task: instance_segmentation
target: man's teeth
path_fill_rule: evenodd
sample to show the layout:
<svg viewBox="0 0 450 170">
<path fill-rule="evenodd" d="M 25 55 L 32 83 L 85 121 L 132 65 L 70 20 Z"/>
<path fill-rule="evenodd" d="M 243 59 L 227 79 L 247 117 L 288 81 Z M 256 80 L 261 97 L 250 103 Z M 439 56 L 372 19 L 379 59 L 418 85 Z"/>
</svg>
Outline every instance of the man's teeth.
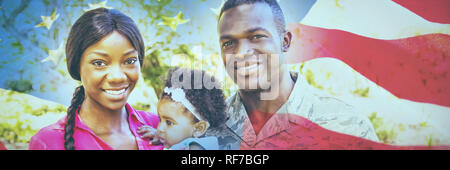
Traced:
<svg viewBox="0 0 450 170">
<path fill-rule="evenodd" d="M 257 63 L 256 63 L 251 65 L 250 65 L 244 68 L 251 69 L 259 66 L 258 65 Z"/>
<path fill-rule="evenodd" d="M 124 92 L 125 92 L 126 89 L 124 89 L 116 91 L 112 90 L 105 90 L 106 93 L 114 95 L 118 95 Z"/>
<path fill-rule="evenodd" d="M 240 67 L 237 69 L 244 70 L 248 70 L 253 69 L 259 66 L 258 65 L 256 62 L 255 64 L 247 65 L 249 66 Z"/>
</svg>

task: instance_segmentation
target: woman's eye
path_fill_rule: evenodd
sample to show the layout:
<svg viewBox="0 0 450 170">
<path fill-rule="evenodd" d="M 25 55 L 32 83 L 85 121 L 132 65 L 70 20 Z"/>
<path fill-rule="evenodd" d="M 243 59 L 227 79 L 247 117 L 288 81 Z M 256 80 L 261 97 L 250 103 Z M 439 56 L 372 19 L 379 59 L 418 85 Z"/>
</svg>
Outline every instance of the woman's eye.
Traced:
<svg viewBox="0 0 450 170">
<path fill-rule="evenodd" d="M 92 63 L 94 66 L 101 67 L 105 66 L 106 64 L 104 61 L 100 60 L 95 60 L 97 61 L 93 61 Z"/>
<path fill-rule="evenodd" d="M 125 64 L 134 64 L 137 60 L 137 58 L 133 57 L 134 58 L 130 58 L 125 61 Z"/>
</svg>

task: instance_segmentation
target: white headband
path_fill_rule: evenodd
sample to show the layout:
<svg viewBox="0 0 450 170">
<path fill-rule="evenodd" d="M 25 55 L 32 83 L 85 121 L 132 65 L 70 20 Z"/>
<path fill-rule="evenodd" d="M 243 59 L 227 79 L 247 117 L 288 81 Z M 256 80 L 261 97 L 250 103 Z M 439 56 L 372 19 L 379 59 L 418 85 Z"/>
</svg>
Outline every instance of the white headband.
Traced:
<svg viewBox="0 0 450 170">
<path fill-rule="evenodd" d="M 195 107 L 189 102 L 185 96 L 183 89 L 179 88 L 172 88 L 165 87 L 163 92 L 171 95 L 171 99 L 175 101 L 176 102 L 180 103 L 185 107 L 199 120 L 203 120 L 199 114 L 195 111 Z"/>
</svg>

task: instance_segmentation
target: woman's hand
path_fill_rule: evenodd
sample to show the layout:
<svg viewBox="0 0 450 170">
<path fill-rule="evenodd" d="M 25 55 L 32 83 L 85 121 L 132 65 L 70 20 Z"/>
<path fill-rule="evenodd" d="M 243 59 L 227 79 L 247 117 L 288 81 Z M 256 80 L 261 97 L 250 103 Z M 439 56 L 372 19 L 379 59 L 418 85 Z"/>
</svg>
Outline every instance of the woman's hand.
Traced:
<svg viewBox="0 0 450 170">
<path fill-rule="evenodd" d="M 141 127 L 139 127 L 137 132 L 141 135 L 141 138 L 148 138 L 150 140 L 150 144 L 155 145 L 160 145 L 162 144 L 159 139 L 157 135 L 157 130 L 155 128 L 145 125 Z"/>
</svg>

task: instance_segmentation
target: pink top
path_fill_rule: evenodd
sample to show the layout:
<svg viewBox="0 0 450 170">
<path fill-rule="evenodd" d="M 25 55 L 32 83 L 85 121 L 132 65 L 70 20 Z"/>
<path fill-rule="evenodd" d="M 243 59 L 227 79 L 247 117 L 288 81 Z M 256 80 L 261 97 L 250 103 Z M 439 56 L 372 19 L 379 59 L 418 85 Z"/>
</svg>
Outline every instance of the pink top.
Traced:
<svg viewBox="0 0 450 170">
<path fill-rule="evenodd" d="M 29 150 L 64 150 L 64 128 L 66 120 L 66 116 L 56 123 L 43 128 L 35 135 L 31 139 L 29 145 Z M 149 140 L 141 138 L 137 131 L 139 127 L 146 125 L 156 128 L 159 122 L 159 117 L 154 114 L 142 111 L 137 111 L 134 109 L 127 103 L 126 108 L 129 114 L 128 119 L 129 125 L 131 130 L 135 137 L 139 150 L 162 150 L 164 146 L 160 145 L 151 145 Z M 93 133 L 91 129 L 81 121 L 81 120 L 77 111 L 77 115 L 75 119 L 75 128 L 73 137 L 75 141 L 74 145 L 76 150 L 112 150 L 114 149 L 105 142 L 100 138 Z"/>
<path fill-rule="evenodd" d="M 1 141 L 0 143 L 0 150 L 8 150 L 6 148 L 2 143 Z"/>
</svg>

